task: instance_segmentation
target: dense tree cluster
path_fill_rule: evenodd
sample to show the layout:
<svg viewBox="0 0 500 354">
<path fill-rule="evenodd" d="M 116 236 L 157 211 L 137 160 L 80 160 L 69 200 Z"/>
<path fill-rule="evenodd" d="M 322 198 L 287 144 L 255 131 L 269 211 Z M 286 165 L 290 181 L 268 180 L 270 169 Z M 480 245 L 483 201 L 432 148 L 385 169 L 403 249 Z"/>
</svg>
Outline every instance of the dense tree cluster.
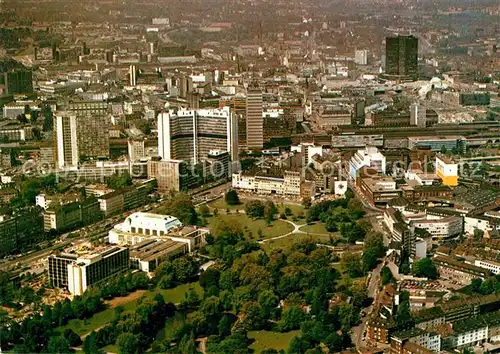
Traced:
<svg viewBox="0 0 500 354">
<path fill-rule="evenodd" d="M 412 270 L 415 276 L 420 277 L 425 277 L 431 279 L 437 279 L 438 275 L 438 272 L 436 267 L 430 258 L 425 258 L 418 261 L 413 264 L 413 268 Z"/>
<path fill-rule="evenodd" d="M 138 300 L 139 302 L 135 312 L 131 314 L 124 314 L 121 310 L 115 311 L 115 317 L 111 323 L 95 332 L 90 333 L 85 339 L 83 343 L 83 349 L 84 353 L 89 354 L 99 353 L 99 349 L 107 345 L 114 344 L 118 346 L 120 353 L 133 354 L 146 352 L 154 340 L 156 334 L 165 324 L 165 320 L 174 315 L 176 309 L 175 305 L 166 302 L 161 294 L 157 294 L 152 298 L 143 298 Z"/>
<path fill-rule="evenodd" d="M 313 222 L 320 221 L 324 223 L 327 231 L 330 232 L 335 232 L 340 231 L 343 238 L 344 238 L 350 243 L 354 243 L 357 241 L 362 241 L 367 232 L 366 228 L 358 222 L 364 214 L 363 207 L 359 200 L 352 198 L 344 198 L 342 199 L 321 201 L 321 202 L 313 204 L 308 211 L 307 218 L 307 222 Z"/>
<path fill-rule="evenodd" d="M 285 332 L 302 328 L 302 335 L 291 344 L 303 348 L 300 352 L 325 345 L 334 350 L 340 350 L 351 345 L 349 334 L 350 328 L 359 322 L 360 309 L 366 305 L 367 296 L 365 286 L 360 286 L 344 289 L 344 300 L 351 296 L 352 302 L 341 301 L 329 307 L 329 300 L 338 291 L 335 284 L 340 275 L 330 265 L 333 255 L 327 248 L 319 248 L 311 241 L 305 241 L 294 245 L 290 251 L 275 250 L 269 253 L 245 246 L 241 234 L 232 234 L 228 230 L 217 237 L 210 238 L 206 252 L 220 261 L 201 274 L 199 281 L 204 290 L 204 295 L 202 299 L 193 291 L 187 293 L 185 299 L 179 306 L 181 319 L 175 331 L 174 336 L 157 345 L 153 350 L 170 353 L 190 352 L 194 338 L 208 337 L 207 348 L 208 353 L 250 353 L 248 346 L 250 342 L 245 333 L 254 330 L 268 330 Z"/>
<path fill-rule="evenodd" d="M 238 195 L 236 191 L 237 190 L 231 189 L 225 195 L 225 200 L 228 205 L 236 205 L 240 204 L 239 196 Z"/>
<path fill-rule="evenodd" d="M 163 209 L 159 212 L 161 213 L 174 216 L 178 218 L 184 225 L 196 225 L 198 221 L 198 216 L 196 212 L 195 208 L 190 196 L 186 193 L 174 193 L 170 195 L 168 199 L 165 203 Z"/>
<path fill-rule="evenodd" d="M 479 278 L 473 279 L 469 287 L 471 291 L 477 293 L 485 295 L 496 293 L 500 293 L 500 275 L 495 275 L 497 276 L 493 276 L 486 278 L 483 282 L 483 280 Z"/>
<path fill-rule="evenodd" d="M 7 346 L 13 346 L 13 352 L 20 353 L 26 352 L 27 353 L 47 351 L 51 353 L 69 352 L 60 350 L 66 347 L 66 343 L 69 347 L 69 339 L 57 336 L 53 329 L 56 327 L 64 325 L 70 320 L 76 318 L 82 319 L 87 318 L 100 311 L 104 308 L 104 304 L 100 296 L 87 293 L 83 296 L 78 296 L 72 301 L 66 300 L 57 302 L 53 307 L 46 305 L 42 306 L 42 311 L 31 317 L 27 317 L 20 322 L 10 321 L 9 325 L 4 327 L 0 334 L 2 345 Z"/>
<path fill-rule="evenodd" d="M 415 323 L 415 319 L 412 315 L 410 307 L 409 296 L 409 292 L 401 292 L 399 295 L 399 304 L 397 310 L 395 319 L 396 323 L 396 330 L 406 330 L 414 327 Z"/>
<path fill-rule="evenodd" d="M 342 265 L 351 278 L 359 277 L 376 268 L 380 258 L 384 257 L 385 249 L 383 242 L 383 234 L 372 231 L 366 235 L 364 242 L 364 249 L 362 255 L 355 253 L 347 252 L 342 255 L 341 262 Z"/>
<path fill-rule="evenodd" d="M 155 271 L 155 277 L 154 282 L 158 284 L 161 288 L 166 289 L 172 288 L 180 284 L 186 283 L 193 279 L 198 273 L 200 262 L 189 256 L 177 258 L 173 260 L 165 262 L 158 267 Z"/>
<path fill-rule="evenodd" d="M 35 197 L 43 190 L 56 192 L 60 192 L 58 186 L 57 179 L 55 175 L 52 174 L 45 177 L 33 178 L 25 179 L 20 182 L 17 189 L 18 191 L 18 195 L 10 200 L 10 204 L 13 209 L 21 208 L 30 205 L 34 205 L 35 201 Z"/>
<path fill-rule="evenodd" d="M 2 343 L 17 352 L 69 352 L 71 347 L 83 344 L 83 353 L 100 353 L 105 346 L 115 344 L 121 353 L 140 353 L 148 351 L 176 354 L 185 353 L 197 353 L 197 338 L 206 337 L 206 353 L 251 353 L 248 331 L 260 330 L 287 332 L 301 329 L 300 335 L 294 338 L 290 344 L 289 353 L 318 352 L 327 348 L 331 353 L 351 347 L 350 329 L 359 323 L 360 310 L 368 304 L 367 291 L 364 281 L 352 281 L 337 286 L 340 275 L 331 264 L 339 259 L 330 249 L 319 246 L 310 238 L 291 245 L 290 249 L 265 251 L 255 242 L 245 239 L 241 225 L 235 221 L 216 219 L 212 228 L 212 234 L 207 236 L 207 246 L 199 252 L 216 262 L 200 274 L 201 257 L 183 256 L 169 260 L 156 269 L 152 280 L 142 273 L 129 274 L 109 281 L 79 297 L 57 303 L 54 307 L 44 306 L 40 312 L 18 324 L 13 322 L 8 331 L 1 332 Z M 357 253 L 344 253 L 342 265 L 351 277 L 358 277 L 373 269 L 385 252 L 382 235 L 371 231 L 358 220 L 362 215 L 362 208 L 352 200 L 322 202 L 310 207 L 308 218 L 336 218 L 336 223 L 350 232 L 364 240 L 364 251 Z M 204 294 L 190 289 L 179 304 L 167 304 L 161 294 L 140 298 L 133 314 L 117 306 L 113 317 L 108 324 L 85 337 L 83 343 L 77 334 L 69 330 L 59 333 L 56 329 L 72 319 L 86 319 L 105 308 L 104 299 L 125 295 L 137 289 L 172 288 L 198 279 Z M 182 194 L 172 197 L 167 206 L 169 213 L 185 220 L 189 219 L 194 209 L 188 195 Z M 251 217 L 273 220 L 279 209 L 272 202 L 252 201 L 246 205 L 246 212 Z M 409 325 L 404 306 L 399 306 L 398 315 L 402 328 Z M 170 335 L 161 340 L 154 340 L 168 322 Z M 291 210 L 285 210 L 284 214 L 291 214 Z M 9 292 L 1 289 L 1 295 Z"/>
<path fill-rule="evenodd" d="M 54 306 L 44 305 L 40 307 L 40 311 L 36 311 L 34 315 L 26 318 L 19 322 L 9 320 L 7 313 L 0 314 L 0 321 L 5 329 L 0 332 L 0 341 L 4 347 L 13 347 L 13 352 L 39 352 L 46 351 L 50 353 L 67 353 L 66 346 L 77 346 L 81 338 L 73 332 L 66 331 L 62 334 L 57 332 L 55 328 L 66 325 L 71 319 L 86 319 L 105 309 L 105 305 L 103 299 L 126 295 L 135 290 L 148 288 L 150 281 L 144 273 L 134 273 L 112 279 L 96 288 L 86 292 L 83 296 L 75 296 L 72 301 L 67 300 L 56 302 Z M 6 277 L 10 278 L 7 273 L 1 273 L 0 279 L 4 279 L 5 287 L 2 287 L 2 295 L 6 300 L 10 283 L 5 282 Z M 31 290 L 34 297 L 42 294 L 35 294 L 30 287 L 22 287 Z"/>
<path fill-rule="evenodd" d="M 107 184 L 109 188 L 116 190 L 124 187 L 132 185 L 132 179 L 129 173 L 127 172 L 125 173 L 119 173 L 121 174 L 116 173 L 108 178 Z"/>
</svg>

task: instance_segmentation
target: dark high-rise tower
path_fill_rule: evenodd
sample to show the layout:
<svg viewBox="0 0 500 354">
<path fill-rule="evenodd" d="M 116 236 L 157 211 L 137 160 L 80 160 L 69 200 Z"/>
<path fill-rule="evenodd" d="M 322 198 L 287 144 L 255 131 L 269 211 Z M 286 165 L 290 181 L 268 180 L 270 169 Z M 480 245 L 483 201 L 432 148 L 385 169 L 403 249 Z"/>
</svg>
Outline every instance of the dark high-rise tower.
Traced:
<svg viewBox="0 0 500 354">
<path fill-rule="evenodd" d="M 416 78 L 418 75 L 418 39 L 412 35 L 408 36 L 386 37 L 386 74 L 389 75 L 403 76 L 409 78 Z"/>
<path fill-rule="evenodd" d="M 28 94 L 33 92 L 32 73 L 30 70 L 12 70 L 4 73 L 4 83 L 6 91 L 6 94 L 10 95 L 19 94 Z"/>
<path fill-rule="evenodd" d="M 258 88 L 249 88 L 247 92 L 246 107 L 246 139 L 247 147 L 252 148 L 263 148 L 263 98 L 262 91 Z"/>
</svg>

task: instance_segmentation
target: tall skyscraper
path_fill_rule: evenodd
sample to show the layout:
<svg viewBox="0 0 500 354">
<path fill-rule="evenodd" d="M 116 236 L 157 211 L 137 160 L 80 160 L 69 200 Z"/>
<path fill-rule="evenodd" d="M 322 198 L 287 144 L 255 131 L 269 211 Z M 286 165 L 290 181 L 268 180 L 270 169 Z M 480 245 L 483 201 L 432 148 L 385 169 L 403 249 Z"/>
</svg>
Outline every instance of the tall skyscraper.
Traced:
<svg viewBox="0 0 500 354">
<path fill-rule="evenodd" d="M 230 116 L 230 129 L 229 133 L 230 135 L 230 157 L 232 164 L 231 171 L 235 173 L 239 171 L 239 129 L 238 124 L 239 118 L 237 114 L 231 111 Z"/>
<path fill-rule="evenodd" d="M 246 137 L 247 135 L 246 143 L 247 147 L 252 148 L 263 148 L 263 104 L 262 91 L 259 89 L 252 88 L 254 89 L 248 89 L 247 93 L 246 112 Z"/>
<path fill-rule="evenodd" d="M 188 110 L 182 109 L 174 113 L 174 111 L 165 112 L 158 114 L 158 153 L 161 158 L 165 160 L 173 159 L 178 160 L 188 161 L 195 164 L 207 159 L 208 155 L 211 150 L 218 150 L 228 152 L 233 159 L 234 157 L 234 151 L 238 151 L 237 141 L 234 135 L 237 134 L 237 124 L 229 107 L 225 107 L 220 109 L 206 109 Z"/>
<path fill-rule="evenodd" d="M 77 133 L 77 121 L 76 114 L 69 112 L 56 112 L 54 119 L 54 128 L 56 135 L 56 152 L 57 164 L 58 168 L 77 166 L 79 161 L 79 157 Z"/>
<path fill-rule="evenodd" d="M 137 83 L 136 78 L 136 66 L 134 65 L 130 65 L 129 70 L 129 85 L 132 86 L 136 86 Z"/>
<path fill-rule="evenodd" d="M 78 146 L 78 150 L 80 159 L 95 158 L 105 158 L 109 157 L 109 119 L 108 115 L 109 105 L 107 102 L 97 101 L 78 101 L 69 104 L 69 111 L 73 112 L 76 116 Z"/>
<path fill-rule="evenodd" d="M 170 112 L 163 112 L 158 114 L 158 155 L 164 160 L 169 160 L 173 157 L 171 157 L 170 143 L 171 145 L 170 122 Z"/>
<path fill-rule="evenodd" d="M 386 74 L 391 75 L 402 76 L 410 78 L 416 78 L 418 75 L 418 39 L 412 35 L 408 36 L 386 37 Z"/>
</svg>

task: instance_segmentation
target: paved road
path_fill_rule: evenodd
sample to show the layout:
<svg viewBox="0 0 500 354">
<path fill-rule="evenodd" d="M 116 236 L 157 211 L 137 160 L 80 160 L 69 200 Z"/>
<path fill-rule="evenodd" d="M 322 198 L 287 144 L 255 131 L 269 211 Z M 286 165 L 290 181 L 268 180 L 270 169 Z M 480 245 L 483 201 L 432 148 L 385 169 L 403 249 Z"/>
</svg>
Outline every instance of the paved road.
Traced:
<svg viewBox="0 0 500 354">
<path fill-rule="evenodd" d="M 363 340 L 363 332 L 364 332 L 367 320 L 371 317 L 372 312 L 374 309 L 375 299 L 378 294 L 378 287 L 380 276 L 380 272 L 383 266 L 383 263 L 381 263 L 372 271 L 370 279 L 368 286 L 368 297 L 374 299 L 371 305 L 365 310 L 366 316 L 361 318 L 361 322 L 358 326 L 353 328 L 352 333 L 352 339 L 355 344 L 357 349 L 359 349 L 366 346 L 366 344 Z"/>
</svg>

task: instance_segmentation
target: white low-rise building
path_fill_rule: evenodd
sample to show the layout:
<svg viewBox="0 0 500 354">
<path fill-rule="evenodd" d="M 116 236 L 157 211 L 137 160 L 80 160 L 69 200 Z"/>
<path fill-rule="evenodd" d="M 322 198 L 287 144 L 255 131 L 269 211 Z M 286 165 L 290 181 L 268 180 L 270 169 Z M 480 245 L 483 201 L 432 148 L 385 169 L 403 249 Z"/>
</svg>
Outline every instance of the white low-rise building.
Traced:
<svg viewBox="0 0 500 354">
<path fill-rule="evenodd" d="M 493 217 L 487 216 L 464 216 L 464 231 L 466 234 L 473 235 L 476 228 L 486 233 L 495 230 L 500 230 L 500 219 Z"/>
<path fill-rule="evenodd" d="M 358 150 L 352 157 L 349 161 L 349 174 L 352 179 L 356 179 L 358 172 L 361 168 L 366 167 L 376 170 L 378 172 L 385 174 L 386 170 L 386 157 L 375 147 L 367 147 L 363 150 Z"/>
<path fill-rule="evenodd" d="M 260 176 L 247 176 L 241 173 L 232 174 L 232 188 L 247 190 L 259 194 L 293 195 L 298 196 L 300 195 L 301 187 L 301 178 L 299 172 L 285 171 L 283 178 Z"/>
<path fill-rule="evenodd" d="M 452 237 L 457 236 L 462 232 L 463 228 L 463 221 L 461 217 L 455 216 L 450 216 L 438 219 L 416 220 L 411 222 L 411 226 L 412 225 L 417 228 L 423 229 L 430 233 L 434 240 L 439 239 L 444 239 Z"/>
<path fill-rule="evenodd" d="M 475 262 L 474 264 L 479 267 L 486 269 L 490 271 L 495 275 L 500 274 L 500 263 L 494 261 L 484 260 L 475 260 Z"/>
<path fill-rule="evenodd" d="M 176 218 L 172 216 L 149 213 L 136 212 L 126 218 L 124 222 L 116 225 L 108 234 L 108 242 L 114 244 L 134 246 L 148 240 L 169 240 L 187 244 L 187 251 L 192 252 L 206 244 L 205 236 L 210 232 L 208 228 L 199 228 L 195 226 L 184 227 L 182 223 Z"/>
<path fill-rule="evenodd" d="M 137 212 L 128 216 L 123 223 L 117 225 L 114 227 L 126 232 L 135 233 L 147 235 L 160 236 L 166 235 L 172 230 L 176 228 L 180 228 L 184 225 L 178 219 L 172 216 L 149 213 Z"/>
</svg>

